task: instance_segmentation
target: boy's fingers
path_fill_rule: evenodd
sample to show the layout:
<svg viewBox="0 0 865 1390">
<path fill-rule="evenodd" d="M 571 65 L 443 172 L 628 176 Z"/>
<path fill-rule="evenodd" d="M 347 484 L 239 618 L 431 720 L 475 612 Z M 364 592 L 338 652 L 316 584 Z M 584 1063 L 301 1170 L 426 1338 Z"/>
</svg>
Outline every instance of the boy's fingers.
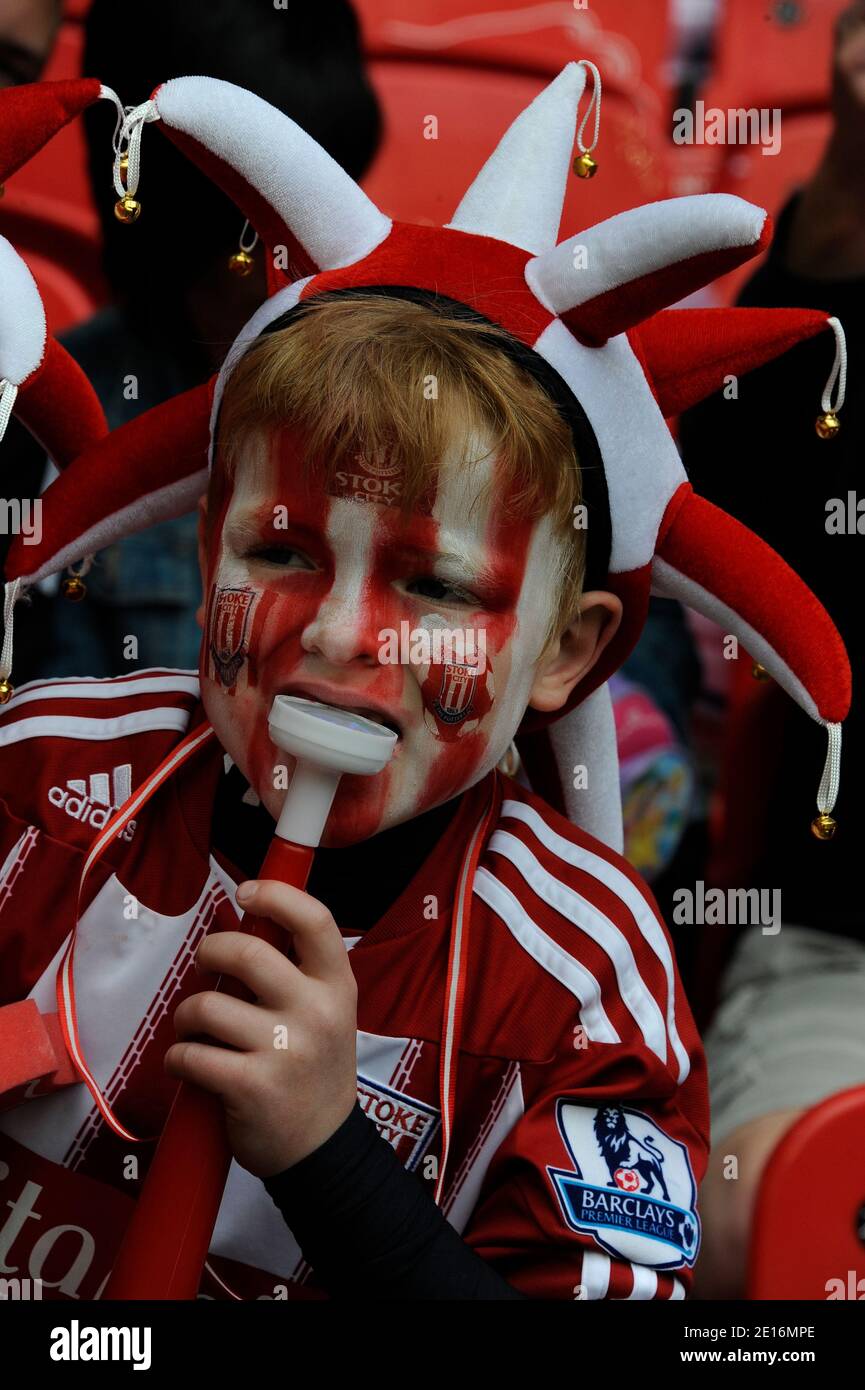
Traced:
<svg viewBox="0 0 865 1390">
<path fill-rule="evenodd" d="M 219 1042 L 248 1051 L 262 1047 L 271 1038 L 271 1025 L 261 1008 L 254 1004 L 217 991 L 206 991 L 189 997 L 182 1001 L 175 1012 L 173 1022 L 178 1038 L 209 1036 Z"/>
<path fill-rule="evenodd" d="M 241 1088 L 246 1071 L 246 1057 L 239 1053 L 201 1043 L 184 1041 L 172 1045 L 165 1054 L 164 1066 L 168 1073 L 184 1081 L 189 1082 L 217 1095 L 236 1095 Z"/>
<path fill-rule="evenodd" d="M 228 975 L 244 984 L 253 996 L 268 1008 L 277 1008 L 282 1006 L 297 974 L 296 968 L 282 953 L 265 941 L 239 931 L 224 931 L 207 935 L 199 948 L 196 959 L 198 968 L 208 973 Z"/>
<path fill-rule="evenodd" d="M 258 886 L 252 898 L 240 904 L 250 913 L 267 918 L 287 930 L 294 953 L 304 974 L 321 979 L 347 978 L 352 975 L 341 933 L 328 909 L 319 901 L 303 891 L 275 880 L 256 880 Z"/>
</svg>

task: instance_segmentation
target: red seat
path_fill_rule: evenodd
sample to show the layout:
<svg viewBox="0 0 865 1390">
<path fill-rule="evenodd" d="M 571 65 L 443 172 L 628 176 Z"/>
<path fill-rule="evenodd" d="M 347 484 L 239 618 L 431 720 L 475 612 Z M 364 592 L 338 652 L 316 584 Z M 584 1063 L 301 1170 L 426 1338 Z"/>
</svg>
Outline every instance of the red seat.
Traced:
<svg viewBox="0 0 865 1390">
<path fill-rule="evenodd" d="M 369 70 L 384 110 L 385 134 L 379 153 L 363 181 L 364 190 L 388 214 L 401 220 L 440 225 L 450 220 L 465 191 L 513 119 L 545 85 L 545 79 L 526 74 L 427 63 L 374 60 Z M 596 153 L 601 167 L 594 180 L 569 179 L 561 232 L 562 237 L 632 206 L 666 196 L 665 161 L 657 140 L 650 138 L 636 109 L 627 101 L 609 94 L 603 103 L 600 144 Z M 437 138 L 424 137 L 425 121 L 433 115 L 437 123 Z"/>
<path fill-rule="evenodd" d="M 781 107 L 784 111 L 825 109 L 829 106 L 834 24 L 850 0 L 766 0 L 759 4 L 752 0 L 725 0 L 716 36 L 714 74 L 702 95 L 708 107 Z"/>
<path fill-rule="evenodd" d="M 610 90 L 629 97 L 638 107 L 657 106 L 666 92 L 665 60 L 668 42 L 668 0 L 653 0 L 652 6 L 636 6 L 632 0 L 592 0 L 580 9 L 568 0 L 529 4 L 524 0 L 414 0 L 408 17 L 404 0 L 353 0 L 362 28 L 365 51 L 371 56 L 397 61 L 410 59 L 553 76 L 571 59 L 587 58 L 597 63 Z"/>
<path fill-rule="evenodd" d="M 370 72 L 384 111 L 384 138 L 378 156 L 363 183 L 366 191 L 385 211 L 398 219 L 440 224 L 449 220 L 468 186 L 512 120 L 570 60 L 586 57 L 600 66 L 604 84 L 598 175 L 593 181 L 570 180 L 562 225 L 562 237 L 636 204 L 667 196 L 664 124 L 663 61 L 667 38 L 665 27 L 626 0 L 594 0 L 590 8 L 578 11 L 568 0 L 531 6 L 520 0 L 418 0 L 408 20 L 401 0 L 356 0 Z M 436 117 L 438 139 L 425 138 L 425 118 Z"/>
<path fill-rule="evenodd" d="M 824 1301 L 832 1297 L 865 1298 L 865 1085 L 833 1095 L 803 1115 L 780 1142 L 768 1161 L 757 1197 L 748 1275 L 748 1298 Z"/>
</svg>

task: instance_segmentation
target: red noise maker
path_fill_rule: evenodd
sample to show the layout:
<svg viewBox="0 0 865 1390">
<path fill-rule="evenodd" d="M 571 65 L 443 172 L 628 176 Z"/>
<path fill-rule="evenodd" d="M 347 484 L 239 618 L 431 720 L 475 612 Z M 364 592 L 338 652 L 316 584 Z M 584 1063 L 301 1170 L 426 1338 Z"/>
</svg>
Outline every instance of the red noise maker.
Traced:
<svg viewBox="0 0 865 1390">
<path fill-rule="evenodd" d="M 195 1087 L 181 1083 L 103 1297 L 108 1299 L 137 1300 L 195 1299 L 231 1161 L 220 1098 Z M 390 761 L 398 736 L 392 730 L 348 711 L 293 696 L 276 696 L 271 711 L 268 728 L 274 744 L 297 761 L 273 838 L 258 875 L 304 888 L 342 774 L 374 775 Z M 284 950 L 288 944 L 286 933 L 269 920 L 246 913 L 240 928 Z"/>
</svg>

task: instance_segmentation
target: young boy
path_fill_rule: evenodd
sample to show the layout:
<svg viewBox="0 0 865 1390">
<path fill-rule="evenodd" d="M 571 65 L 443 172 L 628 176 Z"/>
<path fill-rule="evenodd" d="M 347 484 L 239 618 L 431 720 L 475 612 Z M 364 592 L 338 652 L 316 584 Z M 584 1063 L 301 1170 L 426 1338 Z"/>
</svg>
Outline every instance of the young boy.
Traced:
<svg viewBox="0 0 865 1390">
<path fill-rule="evenodd" d="M 35 798 L 29 833 L 63 841 L 83 825 L 59 787 L 126 767 L 135 786 L 162 750 L 157 725 L 195 728 L 205 714 L 216 732 L 205 757 L 185 765 L 172 806 L 161 792 L 137 821 L 123 868 L 104 884 L 105 914 L 138 904 L 110 945 L 87 934 L 98 898 L 81 920 L 75 960 L 77 1013 L 83 1029 L 95 1006 L 86 975 L 101 992 L 126 988 L 123 966 L 148 942 L 149 976 L 161 989 L 102 1085 L 124 1126 L 158 1133 L 170 1091 L 158 1072 L 172 1020 L 182 1041 L 167 1048 L 167 1070 L 223 1096 L 235 1164 L 212 1247 L 214 1272 L 233 1290 L 267 1296 L 319 1287 L 383 1296 L 669 1297 L 682 1292 L 697 1250 L 696 1191 L 708 1138 L 702 1058 L 663 926 L 632 870 L 496 770 L 528 706 L 555 711 L 597 659 L 620 619 L 615 595 L 581 588 L 585 544 L 571 517 L 582 493 L 573 437 L 552 402 L 504 350 L 505 334 L 424 304 L 335 294 L 310 301 L 249 351 L 227 385 L 218 424 L 219 455 L 201 522 L 202 610 L 201 705 L 192 673 L 24 687 L 5 722 L 7 779 L 20 746 L 41 785 L 43 749 L 58 790 Z M 236 900 L 288 928 L 297 964 L 266 944 L 223 929 L 198 942 L 209 912 L 229 928 L 228 894 L 261 864 L 284 793 L 285 757 L 267 739 L 267 717 L 274 694 L 289 693 L 357 710 L 399 731 L 396 754 L 382 775 L 342 779 L 308 894 L 269 881 Z M 118 1188 L 130 1146 L 99 1131 L 88 1092 L 85 1115 L 68 1092 L 5 1116 L 5 1135 L 69 1165 L 87 1189 Z M 20 1230 L 13 1260 L 68 1295 L 93 1296 L 111 1261 L 83 1190 L 57 1211 L 94 1238 L 72 1269 L 52 1241 L 28 1255 L 26 1235 L 45 1241 L 49 1213 Z M 465 850 L 481 823 L 485 832 L 467 922 L 450 1140 L 443 1179 L 440 1080 L 451 930 Z M 388 632 L 430 635 L 428 659 L 386 662 Z M 202 988 L 191 961 L 243 981 L 255 1004 Z M 435 638 L 447 633 L 482 656 L 474 663 L 435 660 Z M 50 961 L 69 924 L 49 909 L 40 959 Z M 287 1184 L 272 1189 L 297 1230 L 290 1234 L 260 1182 L 289 1169 Z M 200 848 L 196 907 L 184 858 L 190 836 Z M 19 1149 L 10 1176 L 43 1185 Z M 57 720 L 57 738 L 28 739 L 31 722 Z M 42 863 L 54 904 L 66 898 L 55 867 Z M 103 1028 L 82 1046 L 92 1069 L 106 1040 Z M 162 875 L 179 864 L 163 908 Z"/>
<path fill-rule="evenodd" d="M 612 593 L 580 591 L 584 544 L 571 519 L 581 493 L 573 440 L 554 406 L 502 351 L 503 336 L 418 304 L 332 296 L 310 301 L 297 317 L 249 351 L 227 387 L 219 423 L 223 468 L 203 515 L 202 572 L 209 612 L 202 699 L 221 742 L 274 816 L 281 755 L 263 733 L 272 696 L 287 692 L 359 710 L 399 731 L 396 756 L 379 778 L 345 777 L 328 824 L 325 845 L 360 850 L 324 853 L 310 896 L 274 883 L 258 888 L 254 905 L 297 933 L 300 967 L 237 934 L 214 938 L 201 949 L 199 964 L 268 986 L 264 1008 L 209 993 L 188 998 L 174 1018 L 181 1036 L 207 1033 L 238 1050 L 178 1043 L 166 1059 L 173 1073 L 218 1091 L 226 1101 L 235 1156 L 244 1168 L 267 1177 L 300 1161 L 336 1132 L 356 1103 L 355 1029 L 411 1039 L 386 1081 L 400 1093 L 393 1103 L 435 1106 L 436 1048 L 450 911 L 467 815 L 480 815 L 526 706 L 555 711 L 595 661 L 618 624 L 621 605 Z M 444 1210 L 459 1204 L 461 1223 L 475 1210 L 469 1241 L 531 1292 L 573 1296 L 577 1253 L 543 1164 L 560 1162 L 558 1134 L 601 1113 L 596 1102 L 640 1101 L 653 1115 L 620 1123 L 662 1129 L 682 1140 L 679 1205 L 693 1211 L 688 1143 L 698 1166 L 704 1124 L 701 1063 L 664 934 L 635 880 L 579 842 L 540 802 L 508 782 L 476 878 L 465 982 L 463 1049 L 456 1087 L 458 1109 Z M 446 704 L 458 665 L 421 659 L 384 665 L 387 633 L 459 633 L 464 646 L 486 651 L 458 704 Z M 340 1283 L 375 1267 L 367 1213 L 353 1211 L 359 1238 L 352 1252 L 345 1219 L 340 1224 Z M 223 608 L 244 598 L 244 637 L 226 673 L 218 654 Z M 635 1087 L 605 1089 L 610 1045 L 629 1056 Z M 494 1152 L 500 1179 L 479 1202 L 479 1181 Z M 307 1165 L 303 1207 L 311 1242 L 316 1242 Z M 391 951 L 372 946 L 398 911 Z M 361 1082 L 361 1105 L 371 1119 L 382 1108 Z M 436 1175 L 426 1143 L 411 1165 Z M 277 1020 L 289 1028 L 285 1047 L 272 1046 Z M 356 944 L 349 959 L 340 947 L 340 931 Z M 370 1122 L 355 1123 L 359 1145 Z M 422 398 L 431 378 L 438 397 Z"/>
<path fill-rule="evenodd" d="M 764 245 L 766 215 L 734 199 L 673 200 L 582 233 L 582 260 L 556 239 L 583 72 L 571 64 L 511 127 L 445 229 L 391 223 L 307 135 L 246 92 L 203 78 L 176 79 L 127 116 L 122 135 L 134 150 L 121 207 L 134 205 L 142 125 L 153 120 L 225 182 L 265 235 L 314 271 L 274 290 L 230 352 L 213 393 L 194 391 L 80 452 L 45 496 L 46 536 L 29 557 L 16 542 L 8 559 L 0 698 L 8 698 L 12 614 L 20 587 L 209 492 L 200 525 L 204 629 L 199 670 L 32 684 L 16 691 L 0 723 L 0 934 L 4 988 L 34 1038 L 28 1097 L 0 1119 L 0 1171 L 9 1214 L 0 1226 L 3 1267 L 64 1298 L 93 1298 L 103 1288 L 141 1181 L 135 1138 L 158 1136 L 180 1076 L 223 1097 L 234 1156 L 201 1290 L 205 1296 L 676 1298 L 684 1296 L 700 1240 L 695 1198 L 709 1143 L 703 1059 L 664 927 L 638 877 L 615 852 L 498 771 L 515 737 L 567 710 L 584 716 L 577 741 L 549 737 L 584 805 L 619 792 L 599 687 L 637 638 L 651 581 L 759 640 L 758 656 L 829 728 L 832 775 L 820 790 L 821 821 L 829 820 L 837 781 L 838 723 L 849 700 L 843 651 L 825 614 L 771 551 L 691 493 L 664 418 L 707 391 L 732 362 L 741 371 L 828 324 L 825 316 L 689 324 L 656 312 Z M 242 898 L 239 883 L 255 882 L 291 772 L 266 733 L 272 697 L 286 692 L 367 714 L 399 733 L 393 762 L 375 778 L 343 778 L 306 894 L 266 881 Z M 244 905 L 284 926 L 295 959 L 233 930 Z M 194 972 L 237 978 L 255 1002 L 227 998 Z M 772 625 L 767 594 L 808 621 Z M 23 369 L 18 402 L 33 410 Z"/>
</svg>

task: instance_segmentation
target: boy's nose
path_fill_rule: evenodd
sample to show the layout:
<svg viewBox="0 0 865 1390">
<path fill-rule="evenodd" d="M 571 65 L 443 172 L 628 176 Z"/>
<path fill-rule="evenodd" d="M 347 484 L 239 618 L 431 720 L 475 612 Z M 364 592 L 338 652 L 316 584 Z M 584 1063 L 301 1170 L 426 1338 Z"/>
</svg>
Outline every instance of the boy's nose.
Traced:
<svg viewBox="0 0 865 1390">
<path fill-rule="evenodd" d="M 379 638 L 371 614 L 362 594 L 345 589 L 340 592 L 333 590 L 321 605 L 313 621 L 302 632 L 301 643 L 306 652 L 318 654 L 331 664 L 342 665 L 359 660 L 368 665 L 378 665 Z"/>
<path fill-rule="evenodd" d="M 383 625 L 370 596 L 373 588 L 376 548 L 380 522 L 378 506 L 339 499 L 331 505 L 327 527 L 327 535 L 334 561 L 334 582 L 314 618 L 303 631 L 301 642 L 307 652 L 316 652 L 328 662 L 341 665 L 359 660 L 368 665 L 378 665 L 380 642 L 378 634 Z"/>
</svg>

